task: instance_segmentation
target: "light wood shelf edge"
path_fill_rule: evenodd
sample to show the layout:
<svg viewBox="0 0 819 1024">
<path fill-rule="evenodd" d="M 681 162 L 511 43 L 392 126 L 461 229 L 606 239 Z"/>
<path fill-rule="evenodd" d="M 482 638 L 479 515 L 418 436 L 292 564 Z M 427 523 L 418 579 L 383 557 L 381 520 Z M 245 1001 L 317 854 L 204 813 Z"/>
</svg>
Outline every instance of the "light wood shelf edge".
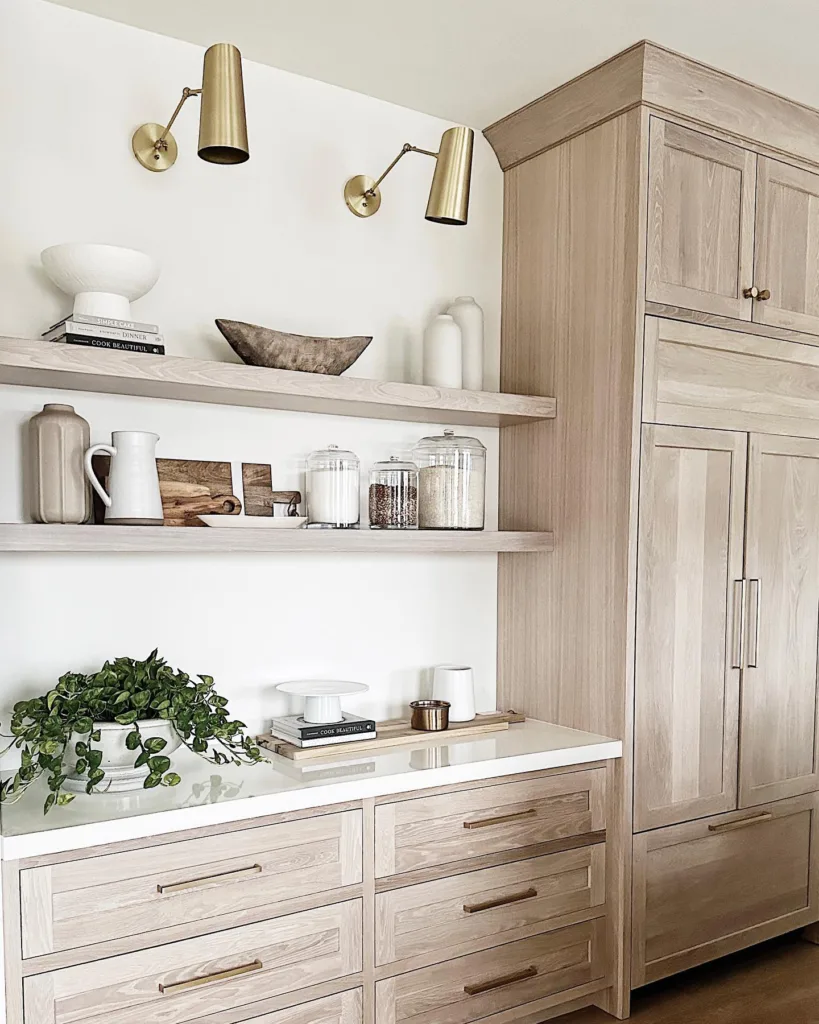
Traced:
<svg viewBox="0 0 819 1024">
<path fill-rule="evenodd" d="M 90 392 L 370 418 L 495 427 L 554 418 L 557 407 L 554 398 L 475 391 L 260 368 L 233 363 L 95 349 L 41 341 L 0 337 L 0 383 Z"/>
<path fill-rule="evenodd" d="M 551 532 L 496 531 L 376 531 L 365 528 L 347 531 L 298 529 L 285 531 L 171 527 L 143 527 L 84 525 L 0 524 L 0 552 L 133 553 L 337 553 L 447 553 L 550 552 L 554 547 L 554 536 Z"/>
</svg>

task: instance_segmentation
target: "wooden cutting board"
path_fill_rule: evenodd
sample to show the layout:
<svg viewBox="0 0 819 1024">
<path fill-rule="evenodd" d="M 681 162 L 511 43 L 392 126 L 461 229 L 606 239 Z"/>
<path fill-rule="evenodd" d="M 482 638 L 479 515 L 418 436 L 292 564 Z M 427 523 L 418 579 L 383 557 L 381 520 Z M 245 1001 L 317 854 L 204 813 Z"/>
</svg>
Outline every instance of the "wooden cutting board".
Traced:
<svg viewBox="0 0 819 1024">
<path fill-rule="evenodd" d="M 197 460 L 156 459 L 163 507 L 165 526 L 206 526 L 197 518 L 199 514 L 240 514 L 242 505 L 233 493 L 231 463 Z M 100 454 L 93 456 L 93 467 L 99 479 L 106 487 L 111 458 L 107 455 Z M 104 520 L 105 506 L 94 491 L 94 521 L 101 524 Z"/>
<path fill-rule="evenodd" d="M 348 756 L 364 753 L 375 753 L 399 746 L 416 745 L 436 739 L 440 742 L 507 730 L 510 724 L 526 721 L 524 715 L 512 711 L 480 715 L 470 722 L 451 723 L 448 729 L 442 732 L 428 732 L 412 730 L 409 719 L 394 719 L 376 723 L 377 738 L 307 748 L 299 747 L 269 734 L 257 736 L 257 741 L 261 746 L 293 761 L 310 760 L 317 758 Z"/>
</svg>

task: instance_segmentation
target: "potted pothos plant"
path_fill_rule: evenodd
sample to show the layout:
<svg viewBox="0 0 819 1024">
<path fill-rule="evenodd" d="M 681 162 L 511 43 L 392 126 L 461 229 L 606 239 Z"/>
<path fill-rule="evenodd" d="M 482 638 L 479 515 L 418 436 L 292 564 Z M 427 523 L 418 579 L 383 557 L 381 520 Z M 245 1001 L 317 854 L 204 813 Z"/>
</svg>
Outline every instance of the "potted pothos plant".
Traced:
<svg viewBox="0 0 819 1024">
<path fill-rule="evenodd" d="M 0 802 L 16 799 L 43 774 L 49 790 L 44 806 L 44 814 L 54 806 L 68 804 L 78 792 L 95 793 L 178 785 L 182 778 L 172 768 L 171 755 L 181 744 L 216 765 L 256 763 L 264 759 L 257 745 L 245 733 L 245 723 L 228 718 L 228 700 L 216 693 L 211 675 L 192 676 L 171 668 L 155 649 L 144 661 L 123 657 L 105 663 L 95 674 L 68 672 L 45 695 L 14 704 L 9 748 L 20 750 L 20 768 L 0 785 Z"/>
</svg>

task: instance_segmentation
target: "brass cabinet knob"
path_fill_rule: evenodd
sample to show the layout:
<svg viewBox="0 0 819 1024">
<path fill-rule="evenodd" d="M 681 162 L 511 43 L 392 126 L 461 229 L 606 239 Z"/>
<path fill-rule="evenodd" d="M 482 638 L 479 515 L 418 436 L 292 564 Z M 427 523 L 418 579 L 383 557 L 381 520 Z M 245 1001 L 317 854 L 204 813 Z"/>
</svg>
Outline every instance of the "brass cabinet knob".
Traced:
<svg viewBox="0 0 819 1024">
<path fill-rule="evenodd" d="M 758 293 L 756 297 L 758 301 L 764 301 L 770 299 L 771 295 L 771 291 L 767 289 L 763 289 L 758 291 Z"/>
<path fill-rule="evenodd" d="M 760 289 L 755 286 L 752 286 L 743 290 L 743 296 L 746 298 L 751 298 L 760 301 L 764 301 L 770 299 L 771 294 L 769 289 Z"/>
</svg>

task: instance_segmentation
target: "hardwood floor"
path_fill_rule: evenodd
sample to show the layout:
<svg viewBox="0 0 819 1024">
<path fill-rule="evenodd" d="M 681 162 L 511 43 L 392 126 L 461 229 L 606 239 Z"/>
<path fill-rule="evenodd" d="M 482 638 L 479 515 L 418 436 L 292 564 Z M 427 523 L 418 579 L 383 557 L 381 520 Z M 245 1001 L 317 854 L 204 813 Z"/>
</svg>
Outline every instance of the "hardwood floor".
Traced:
<svg viewBox="0 0 819 1024">
<path fill-rule="evenodd" d="M 634 993 L 630 1020 L 642 1024 L 819 1024 L 819 946 L 804 942 L 794 934 L 772 941 L 647 987 Z M 612 1024 L 613 1018 L 599 1010 L 584 1010 L 559 1018 L 560 1024 Z"/>
</svg>

